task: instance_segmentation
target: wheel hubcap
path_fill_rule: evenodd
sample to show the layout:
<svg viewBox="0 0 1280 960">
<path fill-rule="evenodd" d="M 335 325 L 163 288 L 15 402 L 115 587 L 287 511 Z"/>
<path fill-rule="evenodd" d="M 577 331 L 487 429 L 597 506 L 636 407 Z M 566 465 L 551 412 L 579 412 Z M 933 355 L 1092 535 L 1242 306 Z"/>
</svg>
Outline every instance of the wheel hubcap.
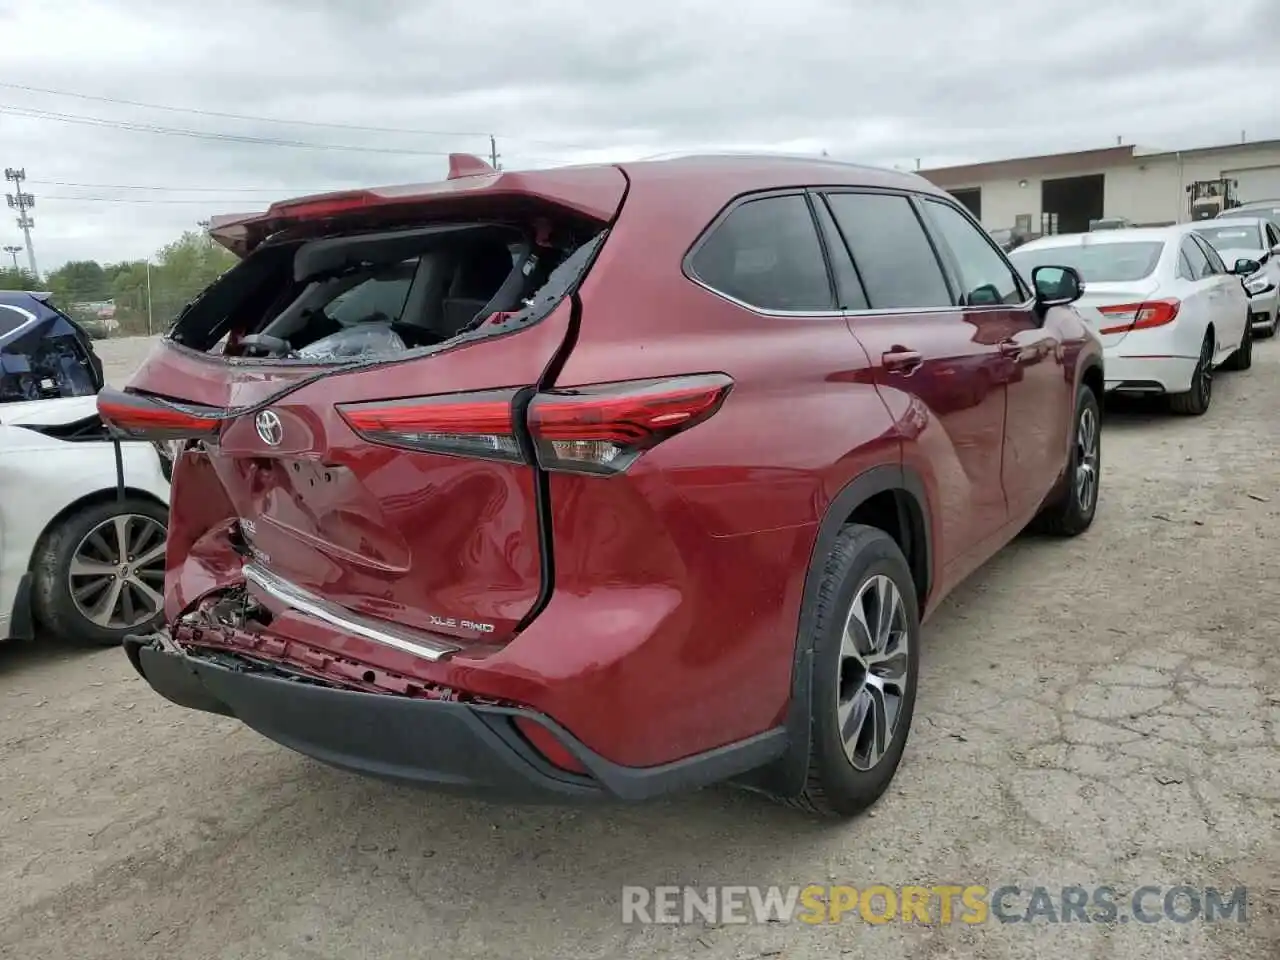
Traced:
<svg viewBox="0 0 1280 960">
<path fill-rule="evenodd" d="M 1081 511 L 1087 513 L 1092 508 L 1098 485 L 1099 447 L 1098 419 L 1093 409 L 1086 408 L 1081 414 L 1078 426 L 1076 444 L 1076 474 L 1075 478 L 1077 501 Z"/>
<path fill-rule="evenodd" d="M 837 702 L 837 716 L 846 755 L 855 769 L 866 771 L 874 767 L 888 749 L 898 726 L 908 678 L 909 622 L 901 595 L 891 579 L 878 574 L 862 585 L 854 599 L 843 630 Z"/>
<path fill-rule="evenodd" d="M 70 594 L 80 614 L 95 625 L 107 629 L 129 629 L 150 620 L 162 610 L 166 531 L 163 524 L 148 516 L 137 514 L 123 514 L 104 521 L 92 529 L 82 540 L 74 552 L 68 576 Z"/>
</svg>

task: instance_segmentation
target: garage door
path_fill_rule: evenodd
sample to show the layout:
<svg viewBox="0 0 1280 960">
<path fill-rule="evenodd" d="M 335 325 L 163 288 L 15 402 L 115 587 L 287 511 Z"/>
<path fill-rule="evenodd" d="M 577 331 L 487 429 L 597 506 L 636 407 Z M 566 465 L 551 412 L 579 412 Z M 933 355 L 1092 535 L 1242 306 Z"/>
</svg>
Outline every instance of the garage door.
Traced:
<svg viewBox="0 0 1280 960">
<path fill-rule="evenodd" d="M 1237 196 L 1241 202 L 1280 198 L 1280 165 L 1223 171 L 1223 176 L 1238 181 Z"/>
</svg>

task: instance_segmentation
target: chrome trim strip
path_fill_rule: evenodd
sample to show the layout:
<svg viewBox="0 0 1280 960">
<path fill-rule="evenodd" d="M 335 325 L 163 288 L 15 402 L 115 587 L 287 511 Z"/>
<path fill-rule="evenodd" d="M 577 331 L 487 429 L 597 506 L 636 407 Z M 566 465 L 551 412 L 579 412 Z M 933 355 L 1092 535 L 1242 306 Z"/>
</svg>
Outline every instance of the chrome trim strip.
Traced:
<svg viewBox="0 0 1280 960">
<path fill-rule="evenodd" d="M 461 645 L 439 640 L 433 640 L 397 628 L 392 625 L 356 615 L 278 577 L 256 564 L 244 564 L 243 572 L 246 579 L 280 602 L 299 612 L 321 621 L 335 628 L 378 644 L 434 661 L 462 649 Z"/>
</svg>

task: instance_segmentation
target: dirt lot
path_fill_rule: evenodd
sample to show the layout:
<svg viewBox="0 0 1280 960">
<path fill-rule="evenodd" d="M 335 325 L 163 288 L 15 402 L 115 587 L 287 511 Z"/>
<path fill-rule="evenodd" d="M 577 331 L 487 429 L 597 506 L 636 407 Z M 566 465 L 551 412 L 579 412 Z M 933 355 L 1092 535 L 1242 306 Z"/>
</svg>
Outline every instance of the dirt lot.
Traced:
<svg viewBox="0 0 1280 960">
<path fill-rule="evenodd" d="M 1280 343 L 1259 343 L 1251 373 L 1219 376 L 1211 414 L 1194 422 L 1131 410 L 1111 417 L 1105 434 L 1103 500 L 1092 532 L 1070 543 L 1022 539 L 976 575 L 929 624 L 916 723 L 900 775 L 874 815 L 846 825 L 823 824 L 724 788 L 639 807 L 517 809 L 399 789 L 336 772 L 273 745 L 236 723 L 181 710 L 151 693 L 118 651 L 78 652 L 50 643 L 0 651 L 0 954 L 23 958 L 129 958 L 509 957 L 876 958 L 1219 958 L 1273 960 L 1280 955 L 1280 588 L 1273 574 L 1280 535 Z M 1116 886 L 1249 886 L 1249 922 L 874 927 L 854 918 L 829 926 L 623 926 L 622 885 L 800 884 L 832 882 Z M 117 377 L 135 362 L 116 343 L 104 350 Z"/>
</svg>

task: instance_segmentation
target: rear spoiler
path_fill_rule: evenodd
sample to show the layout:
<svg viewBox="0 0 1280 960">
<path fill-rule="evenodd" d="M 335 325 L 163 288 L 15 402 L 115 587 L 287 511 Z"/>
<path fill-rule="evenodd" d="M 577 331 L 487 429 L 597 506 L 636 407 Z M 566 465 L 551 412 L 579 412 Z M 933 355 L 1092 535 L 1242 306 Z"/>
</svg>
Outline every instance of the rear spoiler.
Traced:
<svg viewBox="0 0 1280 960">
<path fill-rule="evenodd" d="M 211 238 L 239 258 L 243 258 L 250 251 L 249 236 L 247 224 L 266 216 L 265 211 L 251 214 L 234 214 L 214 216 L 210 218 L 208 232 Z"/>
<path fill-rule="evenodd" d="M 567 173 L 561 168 L 517 173 L 499 170 L 477 157 L 465 154 L 451 154 L 447 179 L 430 183 L 348 190 L 306 196 L 273 203 L 265 212 L 212 216 L 208 230 L 210 237 L 242 259 L 273 234 L 299 223 L 383 211 L 472 197 L 531 197 L 606 224 L 613 221 L 626 190 L 626 178 L 617 167 L 580 168 Z"/>
</svg>

